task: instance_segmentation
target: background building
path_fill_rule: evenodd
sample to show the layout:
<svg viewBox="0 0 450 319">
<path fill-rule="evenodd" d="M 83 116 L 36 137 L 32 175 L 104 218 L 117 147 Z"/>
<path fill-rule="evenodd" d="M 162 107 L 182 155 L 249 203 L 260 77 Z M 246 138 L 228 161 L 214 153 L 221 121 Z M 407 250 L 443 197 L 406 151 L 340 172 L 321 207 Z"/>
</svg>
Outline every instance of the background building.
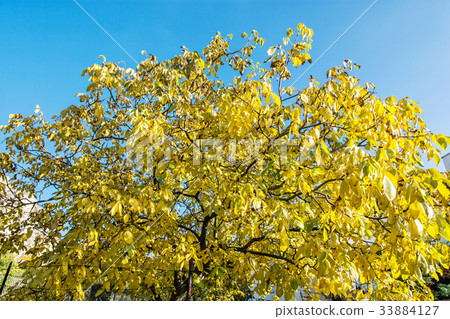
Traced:
<svg viewBox="0 0 450 319">
<path fill-rule="evenodd" d="M 450 171 L 450 153 L 447 154 L 442 157 L 442 159 L 444 163 L 445 169 L 446 171 Z"/>
</svg>

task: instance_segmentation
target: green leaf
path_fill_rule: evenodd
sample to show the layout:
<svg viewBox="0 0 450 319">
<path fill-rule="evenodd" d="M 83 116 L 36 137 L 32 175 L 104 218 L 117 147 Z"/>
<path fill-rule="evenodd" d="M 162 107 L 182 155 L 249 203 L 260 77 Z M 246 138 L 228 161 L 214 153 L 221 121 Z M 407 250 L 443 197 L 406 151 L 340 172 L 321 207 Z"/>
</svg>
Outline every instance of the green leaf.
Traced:
<svg viewBox="0 0 450 319">
<path fill-rule="evenodd" d="M 198 260 L 195 261 L 195 263 L 196 267 L 200 270 L 199 271 L 203 272 L 203 265 L 202 261 L 198 259 Z"/>
<path fill-rule="evenodd" d="M 298 280 L 296 279 L 292 279 L 291 282 L 291 287 L 294 291 L 295 290 L 298 288 L 299 284 Z"/>
<path fill-rule="evenodd" d="M 309 234 L 314 228 L 314 227 L 319 228 L 320 224 L 315 220 L 309 220 L 304 223 L 305 229 Z"/>
<path fill-rule="evenodd" d="M 281 286 L 277 286 L 276 291 L 277 298 L 278 297 L 282 297 L 283 295 L 283 290 Z"/>
<path fill-rule="evenodd" d="M 96 297 L 97 297 L 101 295 L 104 291 L 104 288 L 99 289 L 96 293 L 95 296 Z"/>
<path fill-rule="evenodd" d="M 218 277 L 220 278 L 224 278 L 225 274 L 226 273 L 225 268 L 218 266 L 220 267 L 216 267 L 215 271 Z"/>
<path fill-rule="evenodd" d="M 323 262 L 325 259 L 327 255 L 326 252 L 322 252 L 318 255 L 317 262 L 319 263 Z"/>
<path fill-rule="evenodd" d="M 327 269 L 327 265 L 328 266 L 326 262 L 321 262 L 318 268 L 317 278 L 318 277 L 322 277 L 325 273 Z"/>
</svg>

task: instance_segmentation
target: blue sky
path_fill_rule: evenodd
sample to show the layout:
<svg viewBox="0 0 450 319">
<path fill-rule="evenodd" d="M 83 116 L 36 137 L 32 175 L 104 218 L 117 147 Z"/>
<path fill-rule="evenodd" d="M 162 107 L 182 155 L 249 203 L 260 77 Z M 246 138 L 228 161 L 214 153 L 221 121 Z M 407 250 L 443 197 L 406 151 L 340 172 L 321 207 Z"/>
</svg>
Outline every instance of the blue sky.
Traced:
<svg viewBox="0 0 450 319">
<path fill-rule="evenodd" d="M 264 53 L 269 45 L 277 44 L 287 29 L 303 22 L 315 32 L 311 55 L 313 60 L 320 56 L 374 0 L 361 0 L 231 1 L 198 0 L 193 1 L 77 0 L 98 22 L 108 32 L 138 61 L 142 60 L 141 50 L 157 55 L 160 61 L 180 53 L 180 46 L 185 45 L 191 50 L 201 50 L 217 31 L 237 35 L 256 29 L 267 42 Z M 38 103 L 49 118 L 76 101 L 75 94 L 84 91 L 88 80 L 80 76 L 82 69 L 99 62 L 98 55 L 105 55 L 109 61 L 122 62 L 128 67 L 134 67 L 136 63 L 72 0 L 46 1 L 12 1 L 0 0 L 0 59 L 2 66 L 0 77 L 0 124 L 5 124 L 10 113 L 31 114 Z M 450 0 L 379 0 L 295 85 L 303 87 L 309 74 L 323 80 L 326 70 L 348 57 L 363 67 L 354 74 L 362 80 L 374 83 L 379 97 L 394 95 L 401 97 L 409 96 L 420 103 L 429 130 L 450 136 L 449 106 L 450 96 L 450 25 L 447 21 L 450 16 Z M 305 70 L 301 68 L 292 77 L 297 77 Z"/>
</svg>

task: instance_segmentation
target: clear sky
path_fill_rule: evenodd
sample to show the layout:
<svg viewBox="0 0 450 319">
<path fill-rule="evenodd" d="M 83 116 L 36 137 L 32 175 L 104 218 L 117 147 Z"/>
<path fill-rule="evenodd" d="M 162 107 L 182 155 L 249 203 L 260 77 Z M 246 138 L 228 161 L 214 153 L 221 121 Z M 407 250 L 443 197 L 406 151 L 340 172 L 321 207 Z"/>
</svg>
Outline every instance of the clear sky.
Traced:
<svg viewBox="0 0 450 319">
<path fill-rule="evenodd" d="M 303 22 L 315 32 L 311 56 L 315 61 L 375 0 L 361 0 L 231 1 L 198 0 L 192 1 L 76 0 L 137 62 L 142 59 L 141 50 L 157 55 L 160 61 L 180 53 L 180 46 L 185 45 L 191 50 L 201 50 L 217 31 L 237 35 L 256 29 L 267 42 L 264 53 L 269 45 L 277 44 L 287 29 Z M 450 22 L 450 0 L 378 0 L 367 12 L 295 85 L 301 88 L 310 74 L 323 80 L 327 68 L 340 64 L 347 57 L 363 67 L 354 74 L 362 80 L 374 83 L 379 96 L 409 97 L 419 102 L 424 112 L 423 116 L 430 130 L 450 136 Z M 99 61 L 98 56 L 102 53 L 109 61 L 118 62 L 123 61 L 127 67 L 134 67 L 136 63 L 72 0 L 44 1 L 14 1 L 0 0 L 0 59 L 2 66 L 0 77 L 0 124 L 6 124 L 10 113 L 31 114 L 38 103 L 48 118 L 76 102 L 75 94 L 84 91 L 88 79 L 79 77 L 83 69 Z M 305 70 L 301 68 L 292 77 L 297 77 Z"/>
</svg>

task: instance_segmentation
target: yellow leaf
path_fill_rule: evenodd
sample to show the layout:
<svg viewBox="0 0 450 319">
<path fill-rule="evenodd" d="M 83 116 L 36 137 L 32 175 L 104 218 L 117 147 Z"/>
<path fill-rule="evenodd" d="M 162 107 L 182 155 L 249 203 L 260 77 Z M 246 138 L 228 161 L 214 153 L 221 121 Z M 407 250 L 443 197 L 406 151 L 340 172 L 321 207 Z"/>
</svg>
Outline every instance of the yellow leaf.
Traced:
<svg viewBox="0 0 450 319">
<path fill-rule="evenodd" d="M 408 223 L 408 228 L 410 233 L 412 237 L 412 238 L 416 238 L 420 236 L 420 234 L 416 224 L 413 220 L 409 220 Z"/>
<path fill-rule="evenodd" d="M 440 194 L 446 199 L 448 200 L 450 195 L 450 191 L 447 186 L 443 182 L 439 182 L 437 189 Z"/>
<path fill-rule="evenodd" d="M 431 219 L 435 217 L 435 213 L 432 207 L 428 204 L 424 202 L 419 202 L 420 205 L 423 211 L 428 218 Z"/>
<path fill-rule="evenodd" d="M 312 59 L 308 53 L 305 53 L 301 56 L 305 57 L 303 58 L 310 63 L 312 63 Z"/>
<path fill-rule="evenodd" d="M 271 95 L 274 102 L 276 106 L 281 106 L 281 101 L 277 94 L 272 92 Z"/>
<path fill-rule="evenodd" d="M 165 202 L 166 200 L 166 202 L 170 200 L 171 194 L 170 189 L 169 191 L 166 187 L 165 189 L 163 189 L 162 193 L 162 197 Z"/>
<path fill-rule="evenodd" d="M 437 223 L 433 222 L 432 224 L 428 225 L 428 227 L 426 229 L 429 235 L 436 239 L 437 239 L 439 232 L 439 227 Z"/>
<path fill-rule="evenodd" d="M 289 248 L 290 242 L 290 241 L 285 229 L 283 228 L 282 232 L 280 233 L 281 239 L 280 238 L 281 243 L 280 244 L 280 249 L 283 253 L 285 251 Z"/>
<path fill-rule="evenodd" d="M 117 203 L 112 206 L 114 207 L 112 207 L 110 212 L 111 216 L 114 216 L 118 211 L 120 215 L 122 212 L 122 206 L 121 202 L 115 202 Z"/>
<path fill-rule="evenodd" d="M 299 121 L 300 113 L 300 108 L 295 108 L 292 112 L 292 120 L 295 124 L 296 123 Z"/>
<path fill-rule="evenodd" d="M 267 52 L 267 53 L 269 56 L 273 55 L 277 47 L 275 46 L 273 46 L 269 48 Z"/>
<path fill-rule="evenodd" d="M 440 232 L 439 230 L 440 235 L 446 239 L 448 241 L 450 241 L 450 226 L 442 215 L 438 215 L 436 216 L 437 220 L 437 224 L 438 223 L 440 227 Z"/>
<path fill-rule="evenodd" d="M 94 229 L 90 231 L 89 236 L 89 246 L 95 245 L 97 242 L 98 234 L 96 230 Z"/>
<path fill-rule="evenodd" d="M 132 206 L 135 210 L 138 210 L 139 208 L 139 203 L 135 198 L 131 198 L 129 201 Z"/>
<path fill-rule="evenodd" d="M 383 181 L 383 186 L 385 194 L 390 201 L 392 201 L 395 199 L 396 195 L 396 188 L 391 180 L 386 176 L 384 176 Z"/>
<path fill-rule="evenodd" d="M 123 235 L 124 241 L 128 244 L 133 244 L 133 237 L 132 233 L 128 230 L 126 231 L 125 231 Z"/>
<path fill-rule="evenodd" d="M 422 210 L 419 203 L 416 201 L 409 206 L 409 211 L 411 215 L 414 219 L 417 219 L 419 215 Z"/>
<path fill-rule="evenodd" d="M 327 242 L 328 240 L 328 233 L 326 229 L 323 229 L 323 242 Z"/>
<path fill-rule="evenodd" d="M 292 61 L 293 65 L 297 68 L 301 63 L 301 60 L 297 57 L 293 57 Z"/>
<path fill-rule="evenodd" d="M 201 69 L 203 69 L 205 65 L 205 64 L 203 60 L 204 59 L 198 59 L 197 62 L 198 67 Z"/>
</svg>

